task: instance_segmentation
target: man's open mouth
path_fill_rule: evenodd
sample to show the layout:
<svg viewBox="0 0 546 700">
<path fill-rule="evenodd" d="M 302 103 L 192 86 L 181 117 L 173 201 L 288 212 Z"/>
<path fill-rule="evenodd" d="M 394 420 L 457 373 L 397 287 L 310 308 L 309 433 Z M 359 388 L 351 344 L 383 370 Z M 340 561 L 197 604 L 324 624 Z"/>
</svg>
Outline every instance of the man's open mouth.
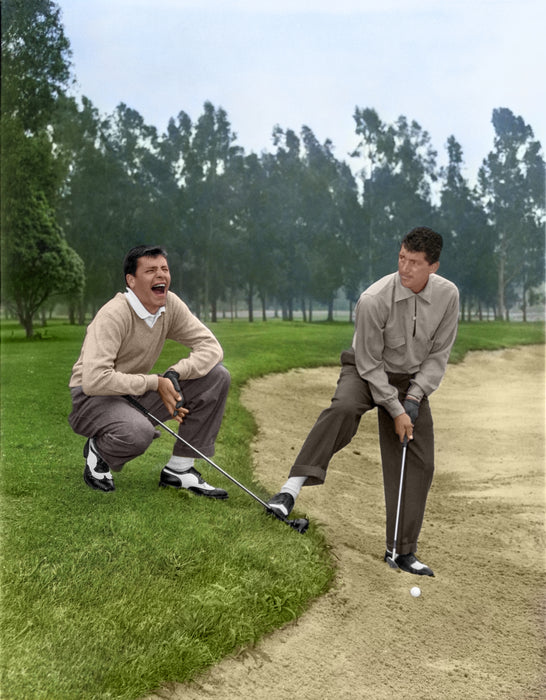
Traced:
<svg viewBox="0 0 546 700">
<path fill-rule="evenodd" d="M 166 284 L 162 283 L 152 286 L 152 292 L 155 294 L 160 295 L 165 293 L 166 289 Z"/>
</svg>

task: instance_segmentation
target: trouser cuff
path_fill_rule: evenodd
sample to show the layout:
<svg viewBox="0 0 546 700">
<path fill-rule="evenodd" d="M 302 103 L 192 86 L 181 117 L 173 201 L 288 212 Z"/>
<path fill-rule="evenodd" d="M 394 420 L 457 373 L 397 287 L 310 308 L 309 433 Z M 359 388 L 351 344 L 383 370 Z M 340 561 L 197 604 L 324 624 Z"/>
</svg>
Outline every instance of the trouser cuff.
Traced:
<svg viewBox="0 0 546 700">
<path fill-rule="evenodd" d="M 288 477 L 303 476 L 307 477 L 304 486 L 319 485 L 324 483 L 326 476 L 326 470 L 320 467 L 307 465 L 295 464 L 292 468 Z"/>
</svg>

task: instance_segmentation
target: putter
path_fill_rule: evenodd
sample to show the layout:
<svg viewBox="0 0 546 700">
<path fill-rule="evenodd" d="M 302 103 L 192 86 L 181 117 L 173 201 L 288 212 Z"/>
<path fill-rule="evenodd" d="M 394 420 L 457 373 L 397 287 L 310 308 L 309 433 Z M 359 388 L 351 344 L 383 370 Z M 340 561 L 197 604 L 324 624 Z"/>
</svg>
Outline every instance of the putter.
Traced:
<svg viewBox="0 0 546 700">
<path fill-rule="evenodd" d="M 173 430 L 153 415 L 146 408 L 130 395 L 125 395 L 124 398 L 132 405 L 159 425 L 167 432 L 191 449 L 201 458 L 207 462 L 218 471 L 244 491 L 260 504 L 265 509 L 268 514 L 273 516 L 291 527 L 301 534 L 305 533 L 309 525 L 309 520 L 305 518 L 301 518 L 289 520 L 273 509 L 264 501 L 232 476 L 224 470 L 208 457 L 203 454 Z"/>
<path fill-rule="evenodd" d="M 401 468 L 399 488 L 397 509 L 396 516 L 394 538 L 392 555 L 386 559 L 391 568 L 398 568 L 396 561 L 396 554 L 398 534 L 400 510 L 404 479 L 406 457 L 408 441 L 408 439 L 406 435 L 403 442 Z"/>
</svg>

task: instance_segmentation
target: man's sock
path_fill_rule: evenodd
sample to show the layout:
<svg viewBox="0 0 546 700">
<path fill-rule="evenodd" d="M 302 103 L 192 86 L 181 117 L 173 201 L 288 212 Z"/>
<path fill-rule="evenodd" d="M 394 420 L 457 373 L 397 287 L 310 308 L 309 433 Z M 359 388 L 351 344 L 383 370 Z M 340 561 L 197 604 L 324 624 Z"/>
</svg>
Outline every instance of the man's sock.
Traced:
<svg viewBox="0 0 546 700">
<path fill-rule="evenodd" d="M 297 476 L 293 477 L 290 477 L 282 487 L 281 486 L 280 492 L 289 494 L 296 500 L 299 494 L 301 489 L 305 482 L 307 478 L 306 476 Z"/>
<path fill-rule="evenodd" d="M 166 466 L 171 470 L 178 473 L 182 473 L 187 471 L 193 467 L 195 462 L 194 458 L 177 456 L 172 455 L 168 462 Z"/>
<path fill-rule="evenodd" d="M 165 468 L 172 472 L 176 473 L 180 481 L 181 486 L 184 488 L 198 487 L 204 489 L 213 490 L 214 487 L 205 482 L 199 475 L 200 474 L 195 472 L 189 473 L 194 466 L 194 458 L 176 456 L 172 455 Z"/>
</svg>

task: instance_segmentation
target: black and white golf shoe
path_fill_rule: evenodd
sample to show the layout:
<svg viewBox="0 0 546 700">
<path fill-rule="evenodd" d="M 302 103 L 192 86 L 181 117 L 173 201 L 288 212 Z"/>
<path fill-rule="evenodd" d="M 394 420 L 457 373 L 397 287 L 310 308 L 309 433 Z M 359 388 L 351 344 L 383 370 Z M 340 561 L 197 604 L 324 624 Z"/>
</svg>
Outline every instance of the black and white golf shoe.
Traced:
<svg viewBox="0 0 546 700">
<path fill-rule="evenodd" d="M 83 455 L 86 459 L 86 463 L 83 476 L 85 483 L 93 489 L 108 492 L 115 490 L 113 479 L 108 465 L 101 457 L 92 438 L 89 438 L 84 446 Z"/>
<path fill-rule="evenodd" d="M 161 470 L 159 485 L 161 487 L 166 487 L 170 486 L 179 489 L 183 488 L 197 495 L 201 495 L 206 497 L 220 500 L 224 500 L 228 498 L 228 494 L 225 490 L 213 487 L 204 480 L 199 472 L 193 467 L 184 472 L 177 472 L 166 466 Z"/>
<path fill-rule="evenodd" d="M 410 554 L 396 555 L 395 564 L 403 571 L 413 574 L 418 575 L 434 576 L 432 569 L 419 561 L 413 553 L 408 553 Z M 392 553 L 387 550 L 384 556 L 384 561 L 386 561 L 392 557 Z"/>
<path fill-rule="evenodd" d="M 288 493 L 280 492 L 271 497 L 267 504 L 269 508 L 273 510 L 284 518 L 288 516 L 294 507 L 295 502 L 293 496 Z"/>
</svg>

